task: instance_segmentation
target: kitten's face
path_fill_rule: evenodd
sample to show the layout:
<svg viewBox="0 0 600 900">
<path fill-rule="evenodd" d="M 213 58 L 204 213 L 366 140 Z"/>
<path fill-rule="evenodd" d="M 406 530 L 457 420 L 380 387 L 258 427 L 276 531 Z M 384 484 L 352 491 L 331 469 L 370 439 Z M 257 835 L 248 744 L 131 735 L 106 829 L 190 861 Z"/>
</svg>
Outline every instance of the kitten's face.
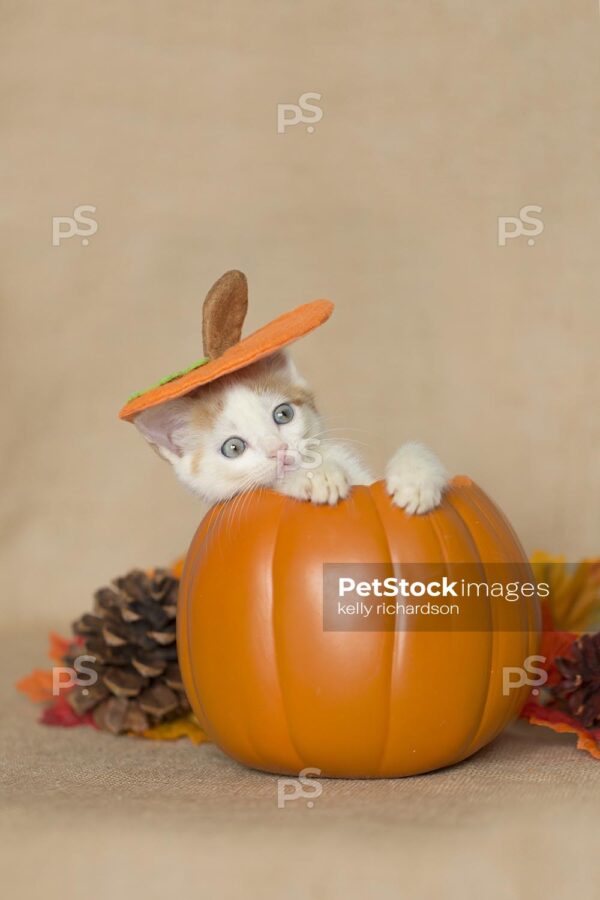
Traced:
<svg viewBox="0 0 600 900">
<path fill-rule="evenodd" d="M 197 394 L 166 403 L 138 415 L 134 423 L 162 456 L 171 462 L 179 479 L 211 504 L 253 487 L 275 485 L 292 458 L 284 456 L 287 449 L 301 451 L 305 440 L 316 434 L 320 423 L 312 395 L 290 360 L 281 352 L 198 390 Z"/>
</svg>

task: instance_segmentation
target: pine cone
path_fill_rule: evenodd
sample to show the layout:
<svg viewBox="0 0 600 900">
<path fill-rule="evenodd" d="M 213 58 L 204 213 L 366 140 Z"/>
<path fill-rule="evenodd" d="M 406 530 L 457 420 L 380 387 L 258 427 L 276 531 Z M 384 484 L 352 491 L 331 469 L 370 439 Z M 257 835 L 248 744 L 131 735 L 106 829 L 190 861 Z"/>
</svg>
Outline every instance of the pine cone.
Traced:
<svg viewBox="0 0 600 900">
<path fill-rule="evenodd" d="M 591 728 L 600 723 L 600 633 L 584 635 L 572 644 L 572 659 L 558 658 L 555 663 L 563 679 L 553 689 L 555 696 L 564 701 L 569 712 L 587 728 Z"/>
<path fill-rule="evenodd" d="M 66 662 L 71 666 L 77 657 L 87 655 L 95 658 L 93 663 L 86 662 L 85 666 L 94 669 L 98 677 L 95 683 L 77 685 L 65 696 L 78 715 L 91 711 L 97 727 L 116 734 L 127 732 L 139 733 L 166 720 L 187 714 L 190 710 L 184 691 L 177 659 L 175 624 L 178 581 L 169 571 L 158 569 L 149 574 L 137 569 L 115 580 L 112 586 L 99 589 L 95 594 L 94 611 L 80 617 L 71 627 L 80 640 L 72 645 Z"/>
</svg>

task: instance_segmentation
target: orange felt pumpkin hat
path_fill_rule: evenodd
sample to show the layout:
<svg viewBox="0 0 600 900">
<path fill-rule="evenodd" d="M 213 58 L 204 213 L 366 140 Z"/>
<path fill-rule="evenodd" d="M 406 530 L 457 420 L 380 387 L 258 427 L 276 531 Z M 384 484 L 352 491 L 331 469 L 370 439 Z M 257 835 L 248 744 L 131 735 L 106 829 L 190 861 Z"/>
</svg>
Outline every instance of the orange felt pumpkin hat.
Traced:
<svg viewBox="0 0 600 900">
<path fill-rule="evenodd" d="M 327 321 L 333 311 L 333 302 L 324 299 L 312 301 L 282 315 L 243 339 L 241 333 L 247 310 L 248 298 L 247 279 L 241 271 L 233 270 L 222 275 L 209 291 L 203 305 L 203 345 L 205 357 L 187 369 L 175 373 L 149 389 L 133 395 L 121 409 L 119 418 L 130 421 L 143 410 L 183 396 L 210 382 L 243 368 L 283 348 Z"/>
</svg>

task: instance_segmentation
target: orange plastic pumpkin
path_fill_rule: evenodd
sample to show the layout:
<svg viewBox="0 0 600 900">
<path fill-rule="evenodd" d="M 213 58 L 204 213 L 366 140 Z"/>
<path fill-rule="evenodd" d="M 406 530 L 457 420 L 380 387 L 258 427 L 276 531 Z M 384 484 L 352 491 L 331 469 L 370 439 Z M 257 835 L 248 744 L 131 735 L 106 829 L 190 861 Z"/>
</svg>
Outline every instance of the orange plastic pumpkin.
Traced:
<svg viewBox="0 0 600 900">
<path fill-rule="evenodd" d="M 492 564 L 528 565 L 521 545 L 502 513 L 468 477 L 455 478 L 440 507 L 428 515 L 410 517 L 390 502 L 383 483 L 354 488 L 350 497 L 335 507 L 316 506 L 264 490 L 213 508 L 201 523 L 188 552 L 181 583 L 178 618 L 178 648 L 183 679 L 191 705 L 207 735 L 229 755 L 248 766 L 277 773 L 296 773 L 311 766 L 327 777 L 394 777 L 426 772 L 464 759 L 489 742 L 517 715 L 530 689 L 525 685 L 507 693 L 502 687 L 505 667 L 522 667 L 528 656 L 536 653 L 538 629 L 537 599 L 495 604 L 490 628 L 490 605 L 481 603 L 481 630 L 326 631 L 323 622 L 323 566 L 327 563 L 438 563 L 440 570 L 454 575 L 461 564 L 480 564 L 482 573 Z"/>
</svg>

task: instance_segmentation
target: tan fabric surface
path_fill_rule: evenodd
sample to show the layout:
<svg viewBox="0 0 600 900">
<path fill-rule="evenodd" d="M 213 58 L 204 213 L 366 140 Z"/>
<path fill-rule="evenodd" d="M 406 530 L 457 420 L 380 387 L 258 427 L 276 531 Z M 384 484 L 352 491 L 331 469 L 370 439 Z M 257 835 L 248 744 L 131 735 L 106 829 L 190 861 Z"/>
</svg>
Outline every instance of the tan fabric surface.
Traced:
<svg viewBox="0 0 600 900">
<path fill-rule="evenodd" d="M 56 900 L 171 897 L 278 898 L 450 897 L 492 900 L 574 895 L 576 889 L 596 897 L 600 874 L 597 804 L 600 787 L 600 764 L 574 749 L 573 739 L 521 725 L 467 762 L 447 770 L 411 779 L 375 781 L 323 781 L 323 792 L 311 809 L 301 800 L 277 808 L 277 778 L 237 766 L 212 745 L 196 747 L 184 741 L 170 744 L 112 737 L 84 727 L 70 730 L 37 726 L 35 708 L 13 690 L 10 682 L 44 660 L 45 632 L 6 632 L 2 637 L 1 802 L 0 865 L 4 896 L 13 900 Z"/>
</svg>

